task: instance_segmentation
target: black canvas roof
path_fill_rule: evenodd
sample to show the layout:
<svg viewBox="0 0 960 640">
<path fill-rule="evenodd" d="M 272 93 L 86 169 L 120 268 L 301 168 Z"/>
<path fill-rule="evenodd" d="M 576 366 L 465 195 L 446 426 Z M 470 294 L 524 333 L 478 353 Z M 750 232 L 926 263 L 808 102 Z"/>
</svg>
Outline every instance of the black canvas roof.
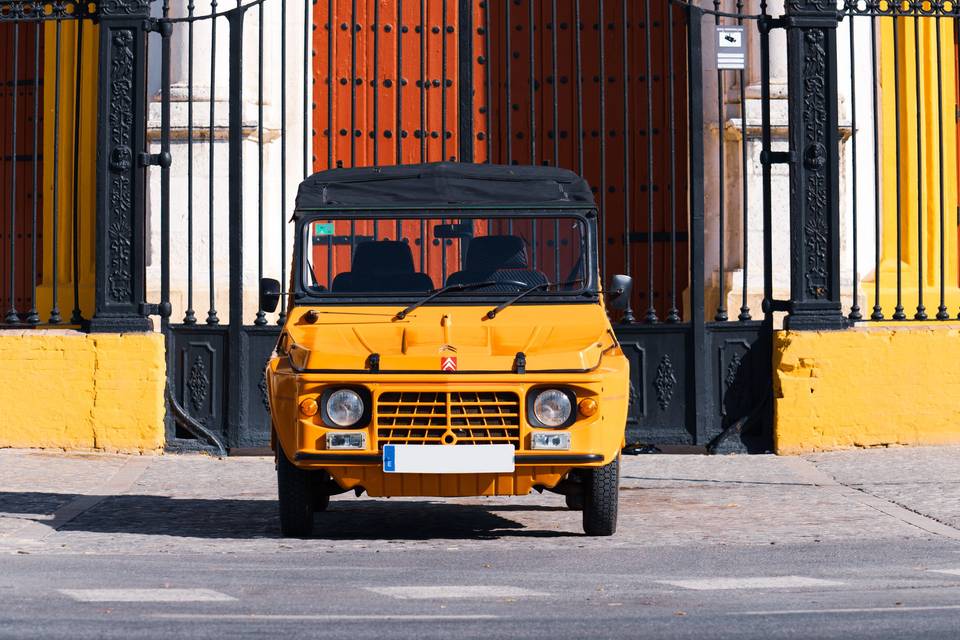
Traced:
<svg viewBox="0 0 960 640">
<path fill-rule="evenodd" d="M 441 162 L 425 164 L 326 170 L 308 177 L 300 185 L 296 201 L 297 212 L 327 208 L 366 207 L 401 205 L 437 206 L 444 205 L 514 205 L 525 206 L 566 204 L 593 207 L 594 199 L 587 182 L 571 171 L 552 167 Z"/>
</svg>

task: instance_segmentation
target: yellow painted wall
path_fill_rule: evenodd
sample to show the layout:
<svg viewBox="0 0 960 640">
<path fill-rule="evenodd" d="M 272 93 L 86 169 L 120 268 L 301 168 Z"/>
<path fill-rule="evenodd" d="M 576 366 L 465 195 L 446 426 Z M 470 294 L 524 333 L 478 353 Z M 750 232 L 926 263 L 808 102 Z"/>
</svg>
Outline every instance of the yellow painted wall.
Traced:
<svg viewBox="0 0 960 640">
<path fill-rule="evenodd" d="M 931 445 L 960 443 L 960 369 L 954 364 L 960 361 L 960 324 L 938 324 L 907 327 L 881 325 L 840 331 L 778 332 L 775 337 L 773 370 L 775 412 L 774 435 L 776 453 L 792 454 L 831 449 L 891 445 Z"/>
<path fill-rule="evenodd" d="M 78 21 L 66 20 L 61 23 L 59 81 L 56 51 L 56 26 L 52 21 L 44 26 L 43 153 L 43 218 L 42 277 L 37 293 L 42 322 L 48 322 L 53 299 L 54 267 L 53 228 L 57 228 L 57 302 L 63 322 L 69 322 L 74 305 L 74 242 L 74 166 L 77 159 L 76 197 L 78 218 L 79 296 L 80 308 L 84 317 L 89 319 L 93 312 L 95 265 L 95 202 L 98 53 L 99 49 L 99 26 L 89 21 L 83 21 L 80 87 L 80 110 L 76 109 L 76 74 L 79 28 Z M 75 131 L 79 122 L 79 138 L 75 139 Z M 53 147 L 56 140 L 59 146 L 56 155 Z M 56 100 L 59 83 L 59 110 Z"/>
<path fill-rule="evenodd" d="M 162 335 L 153 333 L 131 334 L 85 334 L 67 330 L 55 331 L 0 331 L 0 447 L 33 447 L 135 452 L 160 452 L 164 443 L 165 348 Z"/>
<path fill-rule="evenodd" d="M 902 285 L 902 304 L 907 317 L 914 317 L 921 285 L 928 316 L 933 317 L 938 310 L 940 282 L 941 212 L 943 217 L 945 305 L 951 310 L 960 305 L 960 279 L 958 262 L 957 123 L 955 115 L 957 84 L 954 68 L 955 52 L 954 20 L 915 19 L 898 19 L 895 38 L 893 20 L 877 20 L 880 41 L 881 149 L 881 191 L 882 213 L 880 281 L 880 303 L 886 318 L 892 317 L 896 304 L 898 266 Z M 864 291 L 869 295 L 867 312 L 875 303 L 875 273 L 865 278 Z M 900 223 L 900 262 L 897 261 L 897 219 Z M 917 100 L 917 64 L 919 60 L 920 101 Z M 900 143 L 899 165 L 897 155 L 897 139 Z M 942 164 L 939 147 L 942 139 L 943 145 Z M 937 24 L 940 31 L 938 56 Z M 897 190 L 899 185 L 900 199 L 898 209 Z M 938 63 L 942 65 L 938 78 Z"/>
</svg>

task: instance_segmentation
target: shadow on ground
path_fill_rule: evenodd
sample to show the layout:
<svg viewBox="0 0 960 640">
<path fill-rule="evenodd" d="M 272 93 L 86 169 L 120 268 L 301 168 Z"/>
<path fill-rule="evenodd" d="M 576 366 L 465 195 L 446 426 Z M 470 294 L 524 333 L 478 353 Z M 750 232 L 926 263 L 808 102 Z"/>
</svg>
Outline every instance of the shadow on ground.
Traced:
<svg viewBox="0 0 960 640">
<path fill-rule="evenodd" d="M 558 537 L 580 535 L 572 532 L 532 529 L 500 514 L 504 512 L 566 511 L 563 507 L 532 505 L 465 505 L 426 500 L 403 500 L 342 499 L 332 501 L 328 510 L 317 514 L 314 538 L 333 540 L 360 540 L 495 539 L 503 537 Z M 152 495 L 107 496 L 103 501 L 64 525 L 59 531 L 131 534 L 199 538 L 251 539 L 279 537 L 277 505 L 275 500 L 175 498 Z M 0 514 L 20 515 L 43 522 L 59 507 L 81 496 L 77 495 L 30 492 L 0 492 Z"/>
</svg>

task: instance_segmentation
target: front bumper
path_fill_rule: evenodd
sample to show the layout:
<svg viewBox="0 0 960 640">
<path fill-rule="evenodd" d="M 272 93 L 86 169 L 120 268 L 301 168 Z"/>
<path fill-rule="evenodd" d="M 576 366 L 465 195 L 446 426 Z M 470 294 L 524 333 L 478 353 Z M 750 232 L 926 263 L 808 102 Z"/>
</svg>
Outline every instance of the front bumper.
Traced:
<svg viewBox="0 0 960 640">
<path fill-rule="evenodd" d="M 603 454 L 589 453 L 585 454 L 577 453 L 518 453 L 513 457 L 516 466 L 533 465 L 569 465 L 594 464 L 602 462 L 604 458 Z M 334 453 L 326 451 L 297 451 L 294 457 L 294 461 L 303 463 L 342 464 L 371 464 L 382 465 L 383 453 Z"/>
</svg>

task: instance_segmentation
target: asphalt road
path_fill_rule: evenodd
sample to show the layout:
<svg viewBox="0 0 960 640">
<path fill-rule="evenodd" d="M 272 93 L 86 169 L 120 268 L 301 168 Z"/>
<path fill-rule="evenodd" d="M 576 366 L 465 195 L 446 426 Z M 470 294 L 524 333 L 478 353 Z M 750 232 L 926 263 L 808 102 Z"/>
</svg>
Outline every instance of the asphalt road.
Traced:
<svg viewBox="0 0 960 640">
<path fill-rule="evenodd" d="M 502 639 L 623 638 L 852 639 L 960 638 L 960 448 L 826 454 L 805 459 L 768 456 L 640 456 L 623 461 L 620 530 L 611 538 L 588 538 L 580 530 L 579 515 L 566 509 L 560 496 L 546 494 L 512 498 L 439 500 L 337 497 L 319 518 L 317 536 L 306 541 L 279 538 L 272 462 L 264 459 L 213 459 L 200 456 L 135 457 L 0 451 L 0 638 L 124 639 L 193 638 Z"/>
<path fill-rule="evenodd" d="M 226 553 L 141 556 L 60 555 L 56 556 L 11 555 L 0 559 L 0 638 L 202 638 L 249 637 L 382 639 L 387 638 L 729 638 L 748 639 L 801 638 L 957 638 L 960 634 L 960 547 L 936 542 L 822 544 L 757 547 L 656 548 L 644 553 L 581 549 L 539 551 L 521 540 L 505 540 L 502 550 L 471 551 L 469 540 L 442 551 L 290 553 L 265 557 Z"/>
</svg>

